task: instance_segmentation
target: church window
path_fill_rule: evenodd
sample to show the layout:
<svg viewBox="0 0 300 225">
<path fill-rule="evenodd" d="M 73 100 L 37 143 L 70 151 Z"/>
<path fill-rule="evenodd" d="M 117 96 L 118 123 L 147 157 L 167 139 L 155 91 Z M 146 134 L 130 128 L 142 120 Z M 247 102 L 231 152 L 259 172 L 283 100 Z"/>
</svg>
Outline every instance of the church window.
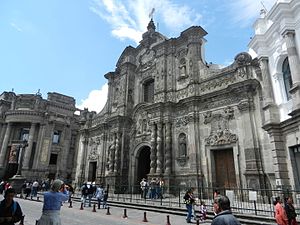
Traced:
<svg viewBox="0 0 300 225">
<path fill-rule="evenodd" d="M 49 166 L 50 165 L 56 165 L 57 163 L 58 154 L 53 154 L 53 152 L 50 156 Z"/>
<path fill-rule="evenodd" d="M 144 83 L 144 102 L 153 102 L 154 100 L 154 81 L 153 79 Z"/>
<path fill-rule="evenodd" d="M 292 84 L 292 80 L 290 68 L 288 58 L 286 58 L 283 63 L 282 69 L 283 75 L 283 80 L 285 88 L 285 92 L 286 94 L 287 100 L 290 100 L 291 98 L 291 94 L 289 92 L 290 88 L 291 90 Z"/>
<path fill-rule="evenodd" d="M 53 136 L 52 143 L 56 144 L 60 143 L 61 131 L 55 130 L 54 131 Z"/>
</svg>

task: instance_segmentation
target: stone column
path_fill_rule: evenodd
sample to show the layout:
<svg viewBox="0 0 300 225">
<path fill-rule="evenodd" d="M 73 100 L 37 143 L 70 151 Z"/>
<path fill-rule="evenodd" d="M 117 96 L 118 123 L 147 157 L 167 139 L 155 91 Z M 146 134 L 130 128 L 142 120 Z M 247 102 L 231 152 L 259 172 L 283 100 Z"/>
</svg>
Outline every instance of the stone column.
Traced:
<svg viewBox="0 0 300 225">
<path fill-rule="evenodd" d="M 39 165 L 40 159 L 40 155 L 42 151 L 43 146 L 43 142 L 45 133 L 45 130 L 46 124 L 40 124 L 39 132 L 38 135 L 36 151 L 35 156 L 33 163 L 33 167 L 31 168 L 36 169 L 37 169 Z"/>
<path fill-rule="evenodd" d="M 260 59 L 259 57 L 259 62 L 262 74 L 262 86 L 264 101 L 263 109 L 264 111 L 265 118 L 264 124 L 270 123 L 273 122 L 277 122 L 279 119 L 279 113 L 275 104 L 274 103 L 274 96 L 271 79 L 269 69 L 269 65 L 268 58 L 266 57 L 261 57 Z"/>
<path fill-rule="evenodd" d="M 116 142 L 115 137 L 115 133 L 114 135 L 113 144 L 110 146 L 109 151 L 110 151 L 109 154 L 110 158 L 109 159 L 109 172 L 113 172 L 114 171 L 114 167 L 115 153 Z"/>
<path fill-rule="evenodd" d="M 119 160 L 120 156 L 119 158 L 120 152 L 120 136 L 118 132 L 116 135 L 115 155 L 114 162 L 114 173 L 117 173 L 119 168 L 118 169 L 119 165 Z"/>
<path fill-rule="evenodd" d="M 156 174 L 160 175 L 161 173 L 162 175 L 162 166 L 163 168 L 162 159 L 162 124 L 159 122 L 157 125 L 157 152 L 156 156 L 157 158 L 156 164 L 157 164 L 156 170 Z"/>
<path fill-rule="evenodd" d="M 4 124 L 1 125 L 0 136 L 0 145 L 1 147 L 4 139 L 5 131 L 6 133 L 7 124 L 2 123 Z"/>
<path fill-rule="evenodd" d="M 83 148 L 81 158 L 80 174 L 81 172 L 80 177 L 79 185 L 80 184 L 81 184 L 85 181 L 86 177 L 85 178 L 86 165 L 87 159 L 88 143 L 88 138 L 84 135 L 82 138 L 82 150 Z"/>
<path fill-rule="evenodd" d="M 151 125 L 151 141 L 150 139 L 151 144 L 150 163 L 150 174 L 154 174 L 156 171 L 156 134 L 157 136 L 156 129 L 156 125 L 157 124 L 153 123 Z"/>
<path fill-rule="evenodd" d="M 293 85 L 290 91 L 291 94 L 293 99 L 293 110 L 298 109 L 300 108 L 300 61 L 299 56 L 297 52 L 295 38 L 295 31 L 293 30 L 285 30 L 283 34 L 282 34 L 286 43 L 289 64 L 292 78 Z"/>
<path fill-rule="evenodd" d="M 171 146 L 172 142 L 171 137 L 171 124 L 172 123 L 168 122 L 166 124 L 166 145 L 165 162 L 165 175 L 170 175 L 171 173 L 171 168 L 172 164 L 171 157 Z"/>
<path fill-rule="evenodd" d="M 29 133 L 28 143 L 28 147 L 26 149 L 24 158 L 23 163 L 23 169 L 29 169 L 29 164 L 32 152 L 33 142 L 35 132 L 36 124 L 37 123 L 32 123 L 31 126 Z"/>
<path fill-rule="evenodd" d="M 61 175 L 66 178 L 67 172 L 68 172 L 67 169 L 69 168 L 67 164 L 68 164 L 68 158 L 70 149 L 71 137 L 72 132 L 70 128 L 70 126 L 65 126 L 64 129 L 64 133 L 63 138 L 64 136 L 63 143 L 63 147 L 61 157 L 62 157 L 60 162 L 59 169 Z"/>
<path fill-rule="evenodd" d="M 9 140 L 12 127 L 12 124 L 10 123 L 8 123 L 4 137 L 4 138 L 0 154 L 0 168 L 4 166 L 5 165 L 5 161 L 6 157 L 8 144 Z"/>
</svg>

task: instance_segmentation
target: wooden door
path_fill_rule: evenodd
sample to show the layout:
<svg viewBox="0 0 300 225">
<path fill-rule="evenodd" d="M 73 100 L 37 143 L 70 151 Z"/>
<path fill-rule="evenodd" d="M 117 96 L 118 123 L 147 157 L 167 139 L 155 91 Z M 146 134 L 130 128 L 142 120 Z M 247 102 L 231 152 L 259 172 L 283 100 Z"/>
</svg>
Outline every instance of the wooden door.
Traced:
<svg viewBox="0 0 300 225">
<path fill-rule="evenodd" d="M 223 150 L 218 150 L 214 151 L 215 170 L 216 186 L 220 188 L 229 188 L 236 187 L 236 177 L 234 160 L 233 155 L 233 150 L 231 149 L 225 149 Z"/>
</svg>

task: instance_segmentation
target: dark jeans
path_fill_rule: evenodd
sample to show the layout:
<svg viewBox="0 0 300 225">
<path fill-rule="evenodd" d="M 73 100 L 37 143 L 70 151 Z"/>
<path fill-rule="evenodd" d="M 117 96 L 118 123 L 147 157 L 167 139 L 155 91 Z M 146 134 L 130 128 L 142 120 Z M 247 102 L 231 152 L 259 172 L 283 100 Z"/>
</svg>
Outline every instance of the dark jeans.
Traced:
<svg viewBox="0 0 300 225">
<path fill-rule="evenodd" d="M 187 222 L 190 222 L 192 217 L 192 208 L 193 208 L 192 204 L 186 204 L 187 212 L 187 219 L 186 217 Z"/>
</svg>

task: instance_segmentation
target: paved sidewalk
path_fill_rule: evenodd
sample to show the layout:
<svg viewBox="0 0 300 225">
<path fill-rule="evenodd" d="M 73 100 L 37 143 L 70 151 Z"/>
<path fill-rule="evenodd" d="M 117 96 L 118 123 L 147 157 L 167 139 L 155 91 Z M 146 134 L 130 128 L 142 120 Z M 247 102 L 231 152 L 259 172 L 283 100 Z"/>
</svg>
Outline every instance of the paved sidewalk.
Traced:
<svg viewBox="0 0 300 225">
<path fill-rule="evenodd" d="M 147 218 L 149 222 L 142 222 L 144 213 L 144 211 L 133 209 L 127 209 L 128 218 L 124 220 L 123 216 L 124 208 L 112 207 L 110 208 L 111 215 L 106 215 L 107 209 L 101 209 L 96 212 L 92 212 L 92 207 L 87 207 L 83 209 L 85 210 L 80 210 L 80 202 L 73 202 L 73 208 L 68 208 L 69 204 L 65 203 L 61 210 L 62 225 L 126 225 L 124 224 L 131 225 L 143 224 L 148 225 L 165 225 L 167 221 L 167 214 L 151 212 L 147 212 Z M 16 199 L 20 204 L 25 215 L 24 225 L 35 225 L 35 221 L 41 216 L 42 206 L 42 202 L 33 201 L 16 198 Z M 187 224 L 184 216 L 170 215 L 170 221 L 171 225 L 180 225 Z M 200 222 L 201 225 L 207 225 L 211 223 L 208 221 L 206 222 Z"/>
</svg>

